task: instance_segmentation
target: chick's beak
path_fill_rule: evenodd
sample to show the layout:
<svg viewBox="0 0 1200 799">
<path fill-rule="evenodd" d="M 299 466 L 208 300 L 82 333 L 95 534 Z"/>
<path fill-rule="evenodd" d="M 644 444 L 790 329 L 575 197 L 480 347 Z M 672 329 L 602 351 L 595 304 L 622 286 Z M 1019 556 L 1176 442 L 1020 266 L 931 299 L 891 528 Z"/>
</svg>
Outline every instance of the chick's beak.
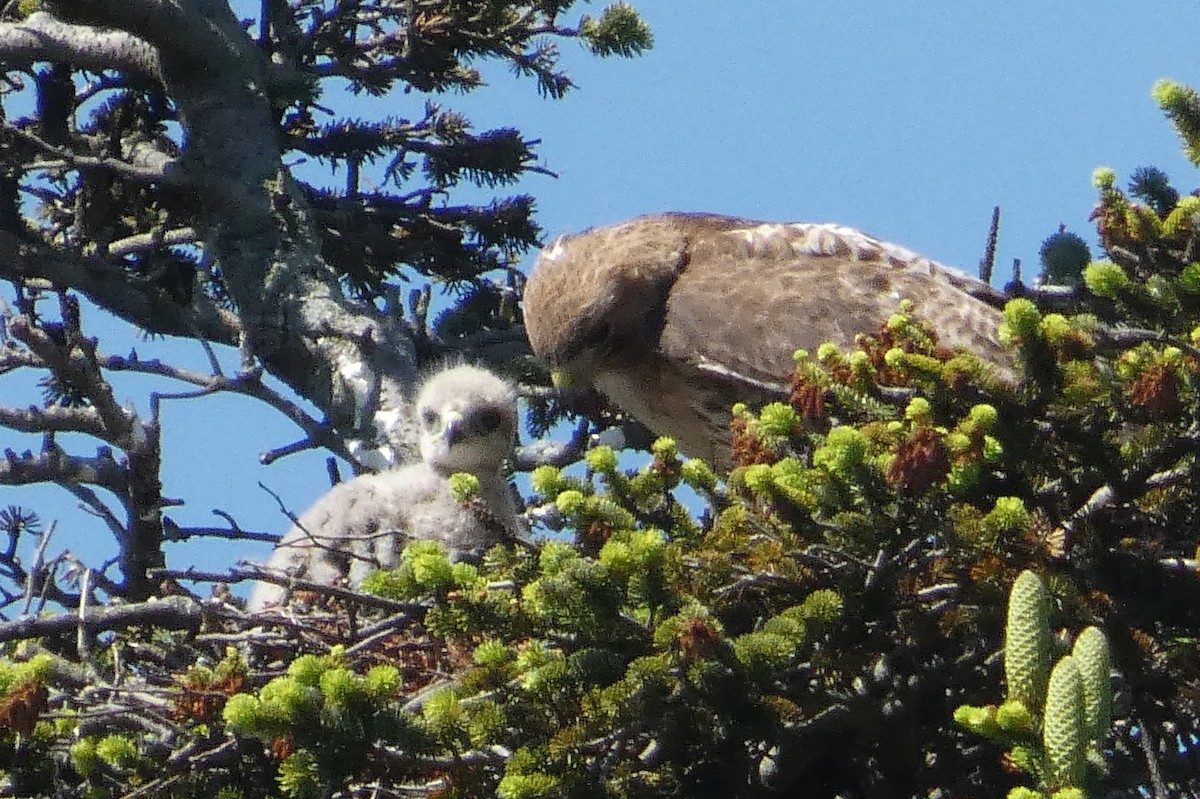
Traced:
<svg viewBox="0 0 1200 799">
<path fill-rule="evenodd" d="M 463 437 L 466 431 L 464 429 L 464 417 L 460 414 L 456 412 L 447 412 L 444 416 L 443 436 L 446 441 L 448 446 L 452 446 L 460 441 Z"/>
</svg>

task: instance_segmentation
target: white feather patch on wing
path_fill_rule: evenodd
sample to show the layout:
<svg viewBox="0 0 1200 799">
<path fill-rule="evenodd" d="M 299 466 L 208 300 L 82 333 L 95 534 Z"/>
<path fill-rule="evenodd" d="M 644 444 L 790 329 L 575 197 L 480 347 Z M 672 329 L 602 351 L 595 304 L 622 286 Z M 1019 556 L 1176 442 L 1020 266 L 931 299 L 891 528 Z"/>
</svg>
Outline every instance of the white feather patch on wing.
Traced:
<svg viewBox="0 0 1200 799">
<path fill-rule="evenodd" d="M 787 395 L 790 387 L 784 384 L 756 379 L 707 358 L 701 357 L 697 367 L 699 371 L 713 376 L 719 379 L 729 380 L 756 388 L 765 392 L 782 395 Z"/>
<path fill-rule="evenodd" d="M 565 250 L 563 243 L 565 236 L 558 236 L 549 247 L 541 251 L 540 258 L 544 259 L 548 261 L 553 261 L 561 257 Z"/>
<path fill-rule="evenodd" d="M 899 245 L 876 238 L 856 229 L 833 223 L 764 223 L 755 226 L 729 232 L 745 240 L 755 254 L 765 254 L 776 250 L 781 239 L 787 242 L 794 254 L 806 256 L 847 257 L 855 261 L 880 263 L 918 273 L 944 277 L 948 282 L 974 296 L 985 298 L 1001 297 L 1000 292 L 988 284 L 960 270 L 933 260 Z"/>
</svg>

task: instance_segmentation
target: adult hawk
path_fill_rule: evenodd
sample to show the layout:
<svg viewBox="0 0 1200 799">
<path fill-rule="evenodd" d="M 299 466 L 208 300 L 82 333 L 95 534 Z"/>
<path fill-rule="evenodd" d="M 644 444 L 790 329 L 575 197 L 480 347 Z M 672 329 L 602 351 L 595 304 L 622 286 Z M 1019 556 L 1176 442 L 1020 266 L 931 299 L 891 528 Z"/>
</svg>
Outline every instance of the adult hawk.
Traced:
<svg viewBox="0 0 1200 799">
<path fill-rule="evenodd" d="M 508 383 L 484 369 L 460 365 L 433 374 L 421 387 L 416 402 L 422 460 L 393 470 L 360 476 L 334 486 L 298 519 L 296 524 L 280 539 L 266 567 L 315 583 L 335 585 L 347 580 L 354 586 L 373 569 L 395 567 L 400 550 L 409 540 L 440 540 L 452 556 L 480 551 L 506 538 L 518 535 L 521 528 L 503 468 L 513 448 L 518 421 L 515 392 Z M 454 473 L 471 473 L 479 479 L 482 503 L 465 505 L 454 495 L 448 479 Z M 256 585 L 247 604 L 251 613 L 285 601 L 287 589 L 262 582 Z"/>
<path fill-rule="evenodd" d="M 656 433 L 673 436 L 683 451 L 725 468 L 731 466 L 730 406 L 739 401 L 758 402 L 786 397 L 795 349 L 815 350 L 824 341 L 850 345 L 856 334 L 873 332 L 896 311 L 902 298 L 912 301 L 915 314 L 932 324 L 944 346 L 968 349 L 994 365 L 1001 376 L 1012 380 L 1014 360 L 998 339 L 1001 312 L 978 297 L 998 297 L 998 292 L 987 284 L 910 251 L 849 228 L 830 224 L 770 223 L 710 214 L 673 213 L 648 216 L 559 238 L 542 252 L 525 288 L 524 309 L 527 332 L 535 354 L 551 366 L 558 384 L 591 385 Z"/>
</svg>

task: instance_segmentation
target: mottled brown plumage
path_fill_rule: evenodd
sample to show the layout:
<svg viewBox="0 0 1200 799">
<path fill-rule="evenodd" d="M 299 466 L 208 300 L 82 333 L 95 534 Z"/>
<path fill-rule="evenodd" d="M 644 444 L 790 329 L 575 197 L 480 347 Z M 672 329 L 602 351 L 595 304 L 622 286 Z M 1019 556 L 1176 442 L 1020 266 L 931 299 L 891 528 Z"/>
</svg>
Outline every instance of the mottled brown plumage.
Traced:
<svg viewBox="0 0 1200 799">
<path fill-rule="evenodd" d="M 1013 355 L 997 340 L 1001 312 L 978 297 L 998 295 L 987 284 L 904 249 L 848 228 L 825 224 L 775 224 L 709 214 L 660 214 L 562 237 L 544 250 L 524 290 L 526 327 L 534 352 L 571 383 L 595 386 L 617 405 L 656 432 L 674 437 L 684 452 L 730 466 L 729 408 L 735 401 L 759 402 L 784 396 L 797 348 L 815 350 L 823 341 L 851 344 L 856 334 L 873 332 L 908 299 L 915 314 L 930 323 L 945 346 L 970 350 L 994 365 L 1002 378 L 1013 378 Z"/>
</svg>

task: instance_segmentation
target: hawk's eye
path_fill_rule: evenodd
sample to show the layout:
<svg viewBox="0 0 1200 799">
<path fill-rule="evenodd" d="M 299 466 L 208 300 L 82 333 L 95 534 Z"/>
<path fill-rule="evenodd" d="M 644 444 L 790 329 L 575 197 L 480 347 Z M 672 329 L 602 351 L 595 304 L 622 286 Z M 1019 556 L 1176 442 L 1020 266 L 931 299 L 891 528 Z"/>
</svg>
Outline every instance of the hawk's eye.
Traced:
<svg viewBox="0 0 1200 799">
<path fill-rule="evenodd" d="M 612 329 L 609 323 L 602 322 L 595 325 L 586 335 L 582 343 L 582 349 L 588 350 L 591 349 L 602 350 L 606 349 L 612 334 Z"/>
<path fill-rule="evenodd" d="M 421 418 L 424 425 L 428 427 L 432 427 L 436 423 L 438 416 L 435 410 L 431 408 L 424 408 L 421 412 Z"/>
<path fill-rule="evenodd" d="M 502 422 L 502 416 L 498 411 L 492 410 L 480 412 L 476 417 L 476 425 L 479 430 L 483 432 L 491 432 L 499 428 Z"/>
</svg>

